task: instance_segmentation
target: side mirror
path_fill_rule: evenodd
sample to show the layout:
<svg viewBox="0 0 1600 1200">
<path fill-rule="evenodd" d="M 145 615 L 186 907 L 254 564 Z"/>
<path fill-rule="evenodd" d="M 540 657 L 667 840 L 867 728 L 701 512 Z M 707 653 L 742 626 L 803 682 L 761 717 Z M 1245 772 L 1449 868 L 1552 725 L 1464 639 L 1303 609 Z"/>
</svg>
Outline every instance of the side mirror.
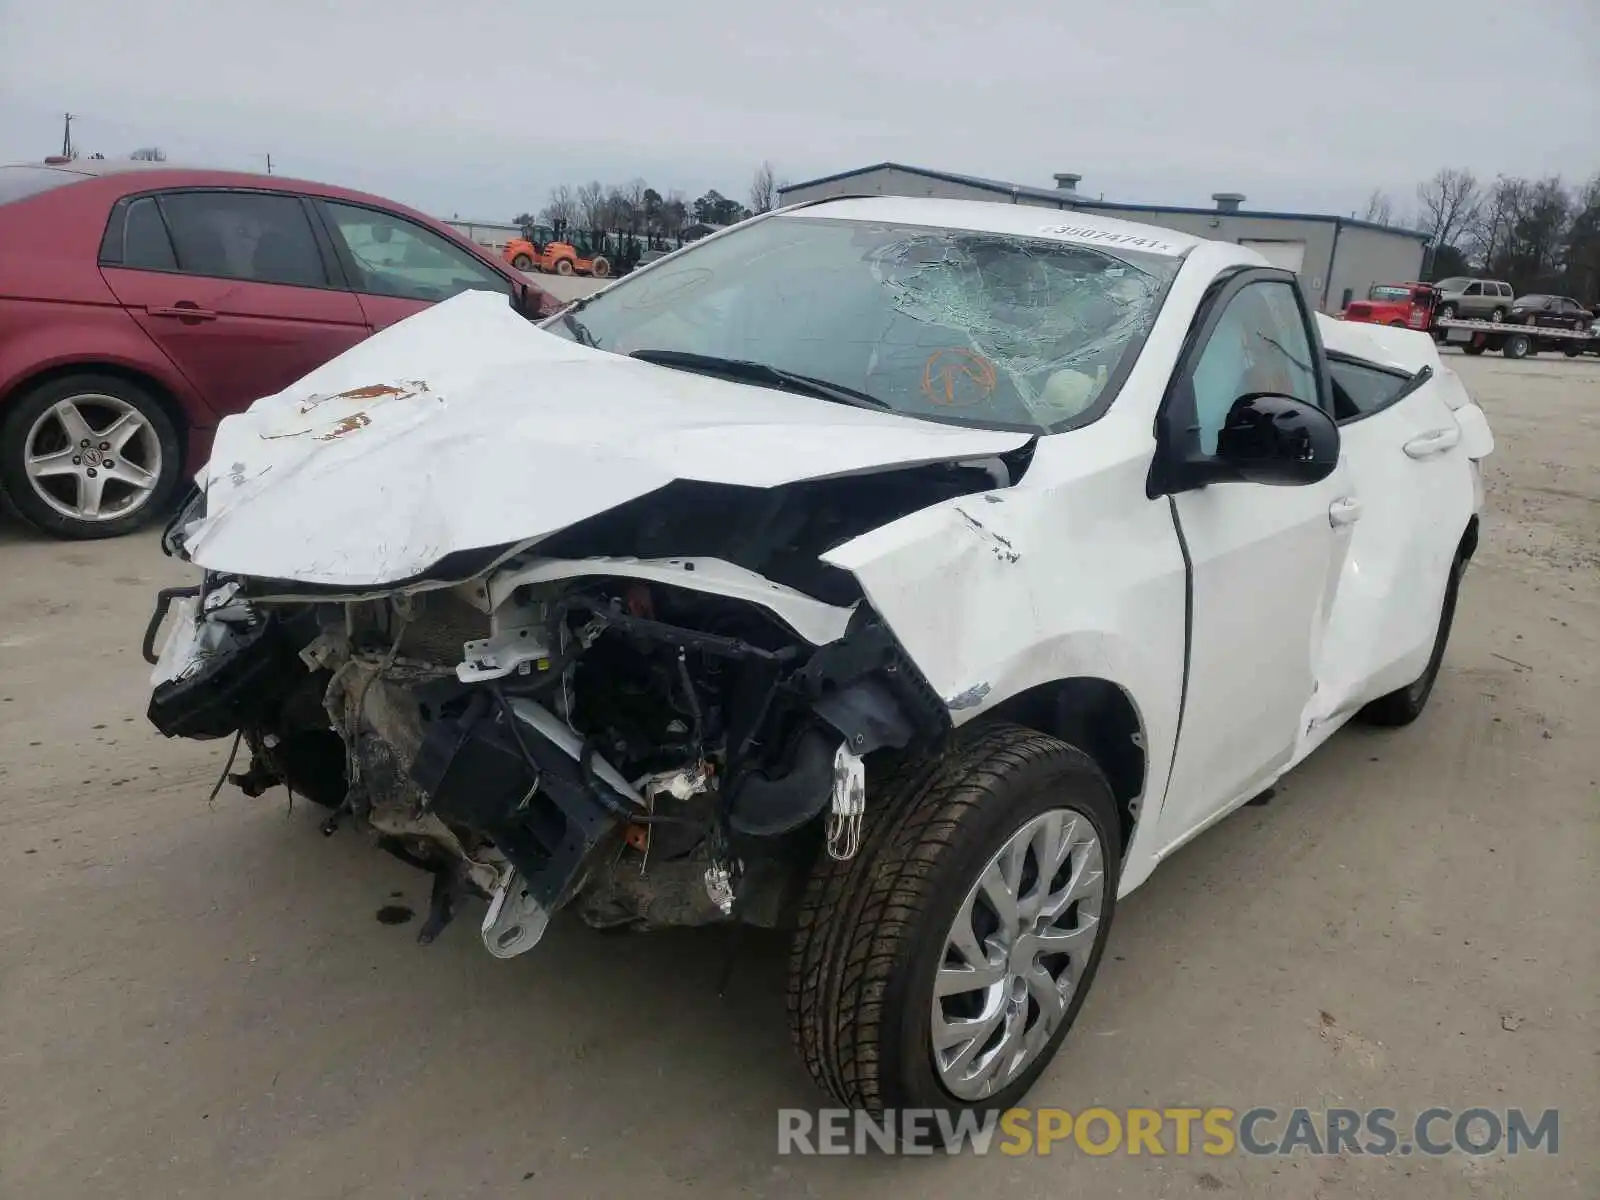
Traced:
<svg viewBox="0 0 1600 1200">
<path fill-rule="evenodd" d="M 1321 408 L 1287 396 L 1268 393 L 1250 393 L 1239 398 L 1230 409 L 1218 435 L 1216 457 L 1233 480 L 1283 486 L 1308 485 L 1324 479 L 1337 467 L 1341 439 L 1335 421 Z"/>
</svg>

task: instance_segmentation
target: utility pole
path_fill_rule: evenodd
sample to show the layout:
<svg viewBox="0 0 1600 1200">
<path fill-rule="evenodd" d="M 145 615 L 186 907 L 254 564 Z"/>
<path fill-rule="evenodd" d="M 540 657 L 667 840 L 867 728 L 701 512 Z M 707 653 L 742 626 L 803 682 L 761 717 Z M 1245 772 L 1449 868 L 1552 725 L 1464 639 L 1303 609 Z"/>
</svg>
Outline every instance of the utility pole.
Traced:
<svg viewBox="0 0 1600 1200">
<path fill-rule="evenodd" d="M 265 154 L 266 166 L 266 172 L 269 177 L 272 173 L 272 158 L 270 152 Z"/>
<path fill-rule="evenodd" d="M 75 116 L 69 112 L 64 115 L 64 128 L 62 148 L 61 153 L 64 158 L 70 159 L 75 157 L 71 137 L 71 125 Z"/>
</svg>

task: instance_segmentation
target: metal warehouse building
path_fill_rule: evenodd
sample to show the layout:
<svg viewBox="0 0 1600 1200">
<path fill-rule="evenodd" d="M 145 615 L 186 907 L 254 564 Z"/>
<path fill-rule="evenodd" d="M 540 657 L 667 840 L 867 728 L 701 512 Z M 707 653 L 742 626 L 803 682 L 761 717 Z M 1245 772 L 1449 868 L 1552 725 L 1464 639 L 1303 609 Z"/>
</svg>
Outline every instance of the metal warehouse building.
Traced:
<svg viewBox="0 0 1600 1200">
<path fill-rule="evenodd" d="M 1243 208 L 1245 196 L 1235 193 L 1216 193 L 1213 208 L 1125 204 L 1095 199 L 1078 192 L 1080 174 L 1055 174 L 1055 188 L 1040 188 L 892 163 L 882 163 L 782 187 L 779 192 L 783 205 L 847 195 L 889 195 L 1001 201 L 1067 210 L 1082 210 L 1253 247 L 1274 264 L 1296 272 L 1308 298 L 1326 313 L 1338 313 L 1352 299 L 1365 298 L 1372 283 L 1418 279 L 1429 235 L 1331 215 L 1250 211 Z"/>
</svg>

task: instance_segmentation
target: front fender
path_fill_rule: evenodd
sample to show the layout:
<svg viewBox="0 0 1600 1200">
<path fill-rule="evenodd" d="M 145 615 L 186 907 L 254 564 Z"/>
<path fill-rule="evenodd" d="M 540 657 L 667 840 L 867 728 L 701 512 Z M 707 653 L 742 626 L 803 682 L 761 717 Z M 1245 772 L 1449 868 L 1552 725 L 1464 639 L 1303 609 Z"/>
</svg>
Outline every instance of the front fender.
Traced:
<svg viewBox="0 0 1600 1200">
<path fill-rule="evenodd" d="M 1139 826 L 1129 853 L 1124 891 L 1149 873 L 1140 865 L 1150 846 L 1171 760 L 1183 686 L 1186 609 L 1185 567 L 1169 505 L 1144 497 L 1144 461 L 1130 459 L 1050 488 L 1021 486 L 951 500 L 915 513 L 836 547 L 823 560 L 854 574 L 869 600 L 938 692 L 959 725 L 1028 688 L 1059 679 L 1091 675 L 1115 683 L 1130 696 L 1144 723 L 1148 768 Z"/>
</svg>

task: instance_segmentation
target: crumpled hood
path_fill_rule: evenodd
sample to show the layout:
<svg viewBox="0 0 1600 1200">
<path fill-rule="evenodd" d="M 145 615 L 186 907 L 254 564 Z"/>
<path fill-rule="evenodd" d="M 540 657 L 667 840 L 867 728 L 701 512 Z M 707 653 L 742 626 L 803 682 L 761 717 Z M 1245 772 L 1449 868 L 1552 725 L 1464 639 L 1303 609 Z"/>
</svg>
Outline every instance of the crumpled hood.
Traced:
<svg viewBox="0 0 1600 1200">
<path fill-rule="evenodd" d="M 679 479 L 761 487 L 930 462 L 995 456 L 1026 444 L 1028 435 L 948 426 L 683 372 L 580 346 L 530 325 L 497 293 L 464 293 L 379 333 L 280 392 L 220 422 L 210 463 L 202 474 L 207 516 L 185 531 L 191 560 L 212 570 L 312 584 L 364 587 L 411 579 L 453 552 L 536 540 Z"/>
</svg>

